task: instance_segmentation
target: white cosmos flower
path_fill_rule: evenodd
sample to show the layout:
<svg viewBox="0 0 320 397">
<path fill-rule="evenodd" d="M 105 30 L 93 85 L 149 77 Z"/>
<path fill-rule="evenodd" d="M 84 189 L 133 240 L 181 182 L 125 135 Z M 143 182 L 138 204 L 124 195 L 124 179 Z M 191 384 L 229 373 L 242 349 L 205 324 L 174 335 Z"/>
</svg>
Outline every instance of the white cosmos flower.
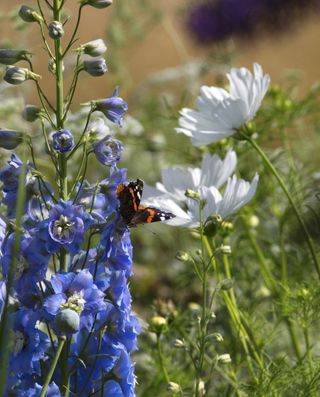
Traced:
<svg viewBox="0 0 320 397">
<path fill-rule="evenodd" d="M 263 73 L 262 67 L 256 63 L 254 65 L 254 76 L 247 68 L 232 68 L 230 72 L 227 76 L 230 84 L 230 92 L 218 87 L 201 86 L 200 95 L 197 100 L 197 110 L 185 108 L 180 111 L 179 127 L 175 130 L 179 133 L 183 133 L 191 138 L 193 146 L 200 146 L 215 142 L 228 137 L 234 134 L 236 130 L 252 119 L 255 115 L 261 104 L 270 83 L 270 79 L 269 75 Z"/>
<path fill-rule="evenodd" d="M 203 186 L 200 189 L 200 197 L 207 202 L 206 203 L 203 209 L 203 223 L 211 215 L 215 214 L 220 215 L 222 219 L 226 219 L 235 213 L 252 199 L 256 191 L 259 178 L 258 174 L 256 174 L 251 183 L 241 179 L 238 180 L 235 175 L 229 178 L 223 195 L 219 192 L 217 188 L 213 186 L 209 187 Z M 153 200 L 152 204 L 164 210 L 172 212 L 176 217 L 169 220 L 167 223 L 176 226 L 182 226 L 194 228 L 200 225 L 199 203 L 197 201 L 190 199 L 187 202 L 187 210 L 182 209 L 181 207 L 170 198 L 165 198 L 164 196 L 160 196 Z"/>
<path fill-rule="evenodd" d="M 226 155 L 225 159 L 223 160 L 217 155 L 210 156 L 209 153 L 205 155 L 202 161 L 201 168 L 188 168 L 184 169 L 176 166 L 161 170 L 161 175 L 162 183 L 156 183 L 156 189 L 145 185 L 143 196 L 149 201 L 163 195 L 171 198 L 176 201 L 186 201 L 185 191 L 188 189 L 198 192 L 201 186 L 214 186 L 218 188 L 224 184 L 234 171 L 237 163 L 237 158 L 236 154 L 233 150 L 229 150 Z"/>
</svg>

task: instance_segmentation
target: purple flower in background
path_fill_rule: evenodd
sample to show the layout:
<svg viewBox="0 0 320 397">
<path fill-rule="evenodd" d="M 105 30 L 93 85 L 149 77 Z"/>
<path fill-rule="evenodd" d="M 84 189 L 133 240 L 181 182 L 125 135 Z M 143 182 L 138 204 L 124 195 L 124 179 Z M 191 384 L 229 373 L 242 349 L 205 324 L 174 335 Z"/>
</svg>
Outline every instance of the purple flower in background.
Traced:
<svg viewBox="0 0 320 397">
<path fill-rule="evenodd" d="M 195 2 L 188 10 L 186 24 L 188 29 L 200 44 L 208 44 L 228 39 L 233 35 L 244 37 L 255 37 L 257 31 L 279 32 L 280 30 L 287 29 L 295 19 L 297 20 L 302 18 L 304 13 L 310 9 L 319 11 L 319 0 L 284 0 L 280 1 L 276 0 L 203 0 Z"/>
<path fill-rule="evenodd" d="M 116 87 L 112 96 L 104 99 L 93 101 L 92 104 L 93 111 L 99 111 L 103 113 L 107 119 L 108 119 L 112 122 L 121 127 L 122 125 L 123 115 L 128 109 L 128 105 L 122 98 L 118 96 L 118 87 Z"/>
<path fill-rule="evenodd" d="M 56 132 L 52 134 L 52 141 L 53 147 L 56 151 L 60 153 L 64 153 L 68 152 L 72 150 L 75 144 L 74 143 L 74 138 L 70 131 L 68 130 L 63 129 Z"/>
<path fill-rule="evenodd" d="M 104 138 L 94 144 L 93 145 L 93 149 L 95 154 L 98 161 L 105 165 L 110 166 L 115 165 L 120 159 L 122 153 L 124 149 L 122 142 L 113 138 L 110 134 Z"/>
</svg>

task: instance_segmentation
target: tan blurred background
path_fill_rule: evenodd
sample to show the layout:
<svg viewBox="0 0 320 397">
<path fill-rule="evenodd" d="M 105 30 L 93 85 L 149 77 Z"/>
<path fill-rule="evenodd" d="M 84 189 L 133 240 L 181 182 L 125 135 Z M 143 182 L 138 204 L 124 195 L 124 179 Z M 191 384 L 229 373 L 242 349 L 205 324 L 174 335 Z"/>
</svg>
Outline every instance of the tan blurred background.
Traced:
<svg viewBox="0 0 320 397">
<path fill-rule="evenodd" d="M 153 26 L 143 40 L 130 42 L 122 49 L 126 66 L 129 72 L 128 84 L 123 84 L 121 88 L 121 96 L 128 98 L 148 75 L 166 68 L 182 64 L 193 58 L 203 58 L 208 54 L 208 49 L 199 48 L 184 29 L 182 14 L 187 4 L 187 0 L 169 0 L 161 2 L 153 0 L 156 5 L 166 13 L 164 20 Z M 291 31 L 276 37 L 269 37 L 249 43 L 234 43 L 235 55 L 235 66 L 251 66 L 253 62 L 259 62 L 271 76 L 273 81 L 280 81 L 286 70 L 301 70 L 302 87 L 307 88 L 320 77 L 320 57 L 319 53 L 320 35 L 319 16 L 309 16 L 294 27 Z M 2 48 L 6 43 L 8 37 L 19 48 L 32 49 L 35 55 L 34 59 L 37 71 L 44 76 L 42 82 L 50 98 L 53 93 L 53 78 L 47 74 L 47 57 L 41 46 L 37 28 L 33 26 L 21 32 L 12 29 L 10 18 L 10 12 L 14 7 L 18 7 L 22 4 L 34 6 L 36 1 L 6 0 L 1 0 L 1 9 L 3 17 L 0 27 L 0 40 Z M 79 32 L 82 43 L 99 37 L 106 38 L 106 27 L 112 22 L 112 7 L 102 10 L 86 7 Z M 86 77 L 81 80 L 78 93 L 75 101 L 81 102 L 91 99 L 110 95 L 113 83 L 107 75 L 99 78 Z M 68 0 L 65 5 L 70 9 L 71 20 L 66 27 L 66 32 L 70 31 L 71 26 L 74 22 L 78 2 L 74 0 Z M 33 96 L 33 90 L 32 83 L 27 83 L 22 87 L 30 102 Z M 73 60 L 69 58 L 66 62 L 66 70 L 71 70 Z M 112 57 L 113 49 L 109 46 L 106 58 Z M 114 73 L 111 68 L 110 74 Z"/>
</svg>

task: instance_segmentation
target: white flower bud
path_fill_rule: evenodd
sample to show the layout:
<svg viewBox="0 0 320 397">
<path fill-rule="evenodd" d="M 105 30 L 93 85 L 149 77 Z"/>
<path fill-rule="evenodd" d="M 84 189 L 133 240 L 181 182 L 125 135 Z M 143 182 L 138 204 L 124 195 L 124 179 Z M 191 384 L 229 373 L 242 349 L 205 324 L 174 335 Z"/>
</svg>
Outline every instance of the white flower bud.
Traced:
<svg viewBox="0 0 320 397">
<path fill-rule="evenodd" d="M 231 358 L 229 354 L 223 354 L 218 356 L 218 362 L 222 364 L 228 364 L 232 362 Z"/>
</svg>

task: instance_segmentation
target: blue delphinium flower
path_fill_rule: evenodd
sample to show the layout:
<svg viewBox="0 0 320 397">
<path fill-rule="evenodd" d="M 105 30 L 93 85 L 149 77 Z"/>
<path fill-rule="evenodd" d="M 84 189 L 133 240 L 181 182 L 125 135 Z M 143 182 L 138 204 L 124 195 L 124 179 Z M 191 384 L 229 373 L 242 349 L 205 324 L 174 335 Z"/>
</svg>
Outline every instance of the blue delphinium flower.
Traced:
<svg viewBox="0 0 320 397">
<path fill-rule="evenodd" d="M 85 212 L 81 205 L 73 205 L 71 201 L 66 201 L 60 200 L 57 204 L 52 207 L 49 212 L 49 218 L 41 222 L 38 228 L 38 236 L 44 243 L 49 253 L 57 252 L 62 247 L 72 253 L 76 253 L 80 250 L 85 238 L 85 233 L 94 222 L 93 218 L 89 213 Z"/>
<path fill-rule="evenodd" d="M 10 370 L 17 375 L 31 374 L 34 373 L 40 375 L 40 360 L 44 358 L 50 347 L 50 342 L 49 338 L 46 334 L 35 327 L 37 318 L 37 316 L 30 310 L 21 309 L 13 314 L 14 318 L 13 335 L 13 346 L 10 357 Z"/>
<path fill-rule="evenodd" d="M 122 142 L 113 138 L 110 134 L 104 138 L 93 144 L 93 150 L 99 162 L 105 165 L 110 166 L 115 165 L 120 159 L 124 148 Z"/>
<path fill-rule="evenodd" d="M 75 144 L 74 142 L 74 138 L 70 131 L 65 129 L 56 132 L 52 134 L 52 143 L 53 147 L 57 152 L 62 153 L 70 152 L 73 148 Z"/>
<path fill-rule="evenodd" d="M 93 111 L 99 111 L 103 113 L 107 119 L 108 119 L 112 122 L 121 127 L 122 125 L 123 115 L 128 109 L 128 105 L 118 94 L 118 87 L 116 87 L 112 96 L 104 99 L 92 101 L 92 107 Z"/>
<path fill-rule="evenodd" d="M 23 302 L 24 306 L 32 307 L 35 302 L 38 298 L 38 290 L 37 283 L 45 279 L 48 261 L 48 254 L 45 258 L 33 251 L 34 261 L 30 254 L 33 250 L 32 238 L 23 234 L 21 238 L 20 247 L 20 251 L 17 256 L 17 261 L 14 278 L 14 287 L 18 298 Z M 16 237 L 14 233 L 11 233 L 4 241 L 1 248 L 1 255 L 0 260 L 3 276 L 6 281 L 12 261 L 12 254 L 14 242 Z"/>
<path fill-rule="evenodd" d="M 55 294 L 49 296 L 44 300 L 43 307 L 44 312 L 50 320 L 53 320 L 56 315 L 63 309 L 70 309 L 76 312 L 80 317 L 80 329 L 84 327 L 89 331 L 94 320 L 94 316 L 100 311 L 105 309 L 104 294 L 95 284 L 92 276 L 89 270 L 85 269 L 77 273 L 70 273 L 56 274 L 52 276 L 50 284 L 54 293 Z"/>
</svg>

